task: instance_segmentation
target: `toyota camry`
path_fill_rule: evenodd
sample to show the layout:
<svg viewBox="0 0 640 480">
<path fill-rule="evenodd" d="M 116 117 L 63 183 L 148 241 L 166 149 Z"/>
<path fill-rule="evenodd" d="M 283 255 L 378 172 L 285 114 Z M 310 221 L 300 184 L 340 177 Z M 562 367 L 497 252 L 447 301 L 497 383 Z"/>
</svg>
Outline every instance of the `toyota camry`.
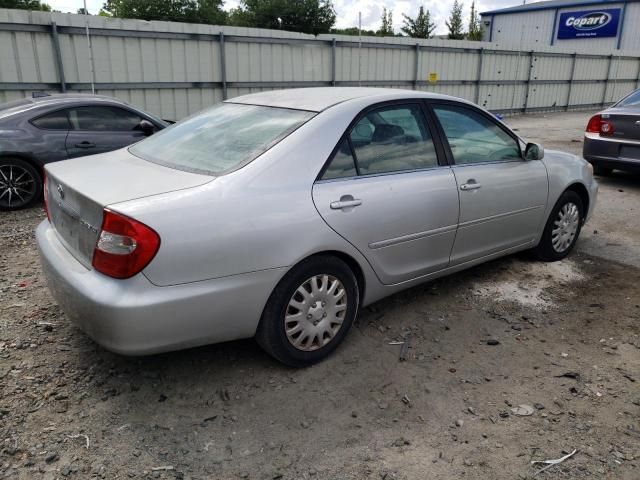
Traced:
<svg viewBox="0 0 640 480">
<path fill-rule="evenodd" d="M 558 261 L 569 255 L 594 207 L 598 188 L 589 163 L 573 154 L 544 150 L 540 144 L 527 143 L 487 111 L 458 98 L 423 92 L 366 88 L 319 88 L 262 92 L 234 98 L 184 120 L 132 146 L 104 154 L 88 163 L 80 158 L 46 165 L 45 195 L 48 218 L 37 228 L 37 240 L 49 287 L 70 320 L 107 349 L 124 354 L 146 354 L 254 336 L 269 354 L 291 366 L 307 366 L 327 356 L 343 341 L 360 307 L 409 287 L 516 251 L 531 250 L 543 261 Z"/>
</svg>

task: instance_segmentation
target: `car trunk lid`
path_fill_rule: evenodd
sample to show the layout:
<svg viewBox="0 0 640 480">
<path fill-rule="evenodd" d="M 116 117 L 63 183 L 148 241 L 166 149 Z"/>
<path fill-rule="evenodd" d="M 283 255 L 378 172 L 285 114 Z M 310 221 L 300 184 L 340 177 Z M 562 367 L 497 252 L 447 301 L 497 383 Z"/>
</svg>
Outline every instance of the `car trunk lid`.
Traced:
<svg viewBox="0 0 640 480">
<path fill-rule="evenodd" d="M 602 113 L 602 120 L 611 123 L 613 127 L 613 132 L 610 136 L 617 139 L 624 140 L 633 140 L 640 141 L 640 115 L 635 108 L 635 110 L 621 108 Z"/>
<path fill-rule="evenodd" d="M 125 148 L 118 151 L 48 164 L 46 168 L 47 178 L 47 203 L 51 223 L 61 241 L 73 256 L 86 267 L 90 269 L 95 247 L 101 229 L 104 207 L 126 201 L 199 186 L 211 181 L 214 177 L 181 171 L 146 161 L 132 155 Z"/>
</svg>

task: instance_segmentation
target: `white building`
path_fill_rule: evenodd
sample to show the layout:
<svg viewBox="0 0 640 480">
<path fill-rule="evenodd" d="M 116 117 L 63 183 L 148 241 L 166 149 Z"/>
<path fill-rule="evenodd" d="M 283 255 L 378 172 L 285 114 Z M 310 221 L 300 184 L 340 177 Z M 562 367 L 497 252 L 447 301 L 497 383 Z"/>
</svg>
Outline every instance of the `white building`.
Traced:
<svg viewBox="0 0 640 480">
<path fill-rule="evenodd" d="M 602 0 L 552 0 L 515 6 L 481 13 L 485 40 L 516 47 L 533 48 L 537 45 L 546 46 L 559 46 L 580 52 L 609 51 L 613 52 L 617 50 L 640 51 L 640 0 L 622 0 L 618 1 Z"/>
</svg>

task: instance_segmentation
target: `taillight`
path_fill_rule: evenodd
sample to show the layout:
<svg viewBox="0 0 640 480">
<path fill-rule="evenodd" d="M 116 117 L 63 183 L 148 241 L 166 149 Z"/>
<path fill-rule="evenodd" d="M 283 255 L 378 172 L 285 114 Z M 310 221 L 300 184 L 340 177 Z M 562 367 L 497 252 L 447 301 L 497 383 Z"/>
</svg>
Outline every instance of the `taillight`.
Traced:
<svg viewBox="0 0 640 480">
<path fill-rule="evenodd" d="M 603 135 L 612 135 L 614 131 L 613 123 L 609 120 L 603 119 L 601 115 L 597 114 L 590 118 L 586 128 L 586 132 L 591 133 L 597 133 Z"/>
<path fill-rule="evenodd" d="M 47 179 L 46 170 L 43 175 L 43 189 L 44 203 L 45 211 L 47 218 L 50 223 L 51 220 L 49 207 L 48 188 L 48 183 Z"/>
<path fill-rule="evenodd" d="M 132 277 L 144 269 L 157 253 L 160 245 L 160 237 L 153 229 L 127 216 L 105 209 L 101 231 L 94 252 L 92 264 L 97 271 L 114 278 L 124 279 Z"/>
<path fill-rule="evenodd" d="M 612 135 L 614 132 L 614 128 L 613 124 L 609 121 L 601 121 L 600 130 L 601 135 Z"/>
<path fill-rule="evenodd" d="M 586 132 L 591 133 L 600 133 L 601 123 L 601 115 L 597 114 L 590 118 L 586 128 Z"/>
</svg>

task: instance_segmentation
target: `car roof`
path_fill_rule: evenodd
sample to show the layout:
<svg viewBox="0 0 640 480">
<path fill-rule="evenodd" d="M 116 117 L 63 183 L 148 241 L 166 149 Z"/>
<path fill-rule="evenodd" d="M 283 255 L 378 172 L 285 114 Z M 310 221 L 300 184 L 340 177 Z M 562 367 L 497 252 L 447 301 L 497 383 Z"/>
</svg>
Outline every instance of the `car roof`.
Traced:
<svg viewBox="0 0 640 480">
<path fill-rule="evenodd" d="M 73 104 L 85 102 L 93 102 L 98 103 L 102 102 L 114 104 L 128 105 L 126 102 L 112 97 L 100 95 L 90 94 L 71 93 L 69 94 L 52 94 L 44 96 L 32 98 L 26 98 L 11 102 L 0 104 L 0 118 L 8 117 L 15 114 L 25 112 L 39 108 L 43 108 L 68 104 Z"/>
<path fill-rule="evenodd" d="M 432 98 L 465 101 L 454 97 L 427 92 L 399 89 L 363 87 L 315 87 L 313 88 L 303 88 L 267 91 L 245 95 L 227 100 L 228 103 L 237 103 L 313 111 L 319 112 L 337 104 L 366 97 L 371 98 L 372 103 L 380 101 L 389 101 L 397 99 L 416 98 Z"/>
</svg>

